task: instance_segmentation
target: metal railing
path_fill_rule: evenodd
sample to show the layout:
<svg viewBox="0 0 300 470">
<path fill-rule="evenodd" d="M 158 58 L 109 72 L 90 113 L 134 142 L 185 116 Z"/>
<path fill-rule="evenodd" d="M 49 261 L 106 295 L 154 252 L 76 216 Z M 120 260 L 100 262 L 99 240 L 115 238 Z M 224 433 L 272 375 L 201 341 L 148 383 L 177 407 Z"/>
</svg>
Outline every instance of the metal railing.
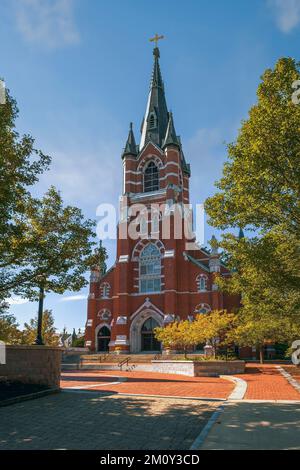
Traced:
<svg viewBox="0 0 300 470">
<path fill-rule="evenodd" d="M 128 368 L 129 362 L 132 360 L 130 359 L 132 358 L 128 357 L 126 358 L 120 362 L 119 361 L 118 366 L 122 372 L 122 369 L 125 364 L 126 364 Z"/>
</svg>

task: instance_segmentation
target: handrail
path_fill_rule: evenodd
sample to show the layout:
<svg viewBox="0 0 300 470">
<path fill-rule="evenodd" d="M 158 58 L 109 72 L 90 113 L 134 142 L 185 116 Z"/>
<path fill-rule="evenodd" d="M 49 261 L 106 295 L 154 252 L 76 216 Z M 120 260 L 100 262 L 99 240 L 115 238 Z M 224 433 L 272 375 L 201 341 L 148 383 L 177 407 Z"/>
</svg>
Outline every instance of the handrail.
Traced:
<svg viewBox="0 0 300 470">
<path fill-rule="evenodd" d="M 128 357 L 126 358 L 119 363 L 118 362 L 118 367 L 119 367 L 121 371 L 123 366 L 123 365 L 127 364 L 127 366 L 128 366 L 131 359 L 132 358 Z"/>
</svg>

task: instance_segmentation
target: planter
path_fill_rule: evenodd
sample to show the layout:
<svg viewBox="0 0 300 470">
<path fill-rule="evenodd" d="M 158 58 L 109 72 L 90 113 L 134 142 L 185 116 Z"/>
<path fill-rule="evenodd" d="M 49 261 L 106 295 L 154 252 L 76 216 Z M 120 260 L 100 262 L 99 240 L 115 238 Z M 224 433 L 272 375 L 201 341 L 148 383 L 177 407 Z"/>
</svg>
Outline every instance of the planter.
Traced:
<svg viewBox="0 0 300 470">
<path fill-rule="evenodd" d="M 169 360 L 162 360 L 152 361 L 152 368 L 153 372 L 169 374 L 175 374 L 191 376 L 195 377 L 206 376 L 233 375 L 236 374 L 243 374 L 245 371 L 245 361 L 217 361 L 219 360 L 211 361 L 195 361 Z"/>
<path fill-rule="evenodd" d="M 13 382 L 15 381 L 27 384 L 36 384 L 44 386 L 48 388 L 59 388 L 60 380 L 60 372 L 62 349 L 57 347 L 18 345 L 8 345 L 6 348 L 6 364 L 0 365 L 0 378 Z"/>
</svg>

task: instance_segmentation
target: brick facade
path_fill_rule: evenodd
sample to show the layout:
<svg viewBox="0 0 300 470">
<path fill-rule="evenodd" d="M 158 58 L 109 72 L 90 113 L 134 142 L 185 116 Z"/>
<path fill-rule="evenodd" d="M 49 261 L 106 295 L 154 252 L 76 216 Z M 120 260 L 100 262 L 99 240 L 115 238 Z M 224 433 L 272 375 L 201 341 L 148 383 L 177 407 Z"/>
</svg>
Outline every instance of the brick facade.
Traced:
<svg viewBox="0 0 300 470">
<path fill-rule="evenodd" d="M 154 66 L 146 114 L 143 121 L 141 143 L 139 148 L 136 144 L 131 125 L 128 139 L 122 157 L 124 177 L 123 193 L 120 199 L 121 217 L 118 226 L 117 254 L 114 266 L 103 275 L 95 267 L 91 273 L 90 290 L 88 304 L 85 345 L 92 351 L 108 350 L 113 352 L 117 346 L 123 353 L 137 353 L 151 350 L 151 343 L 155 351 L 159 349 L 150 337 L 149 331 L 144 331 L 143 326 L 147 320 L 152 319 L 152 326 L 166 324 L 177 319 L 192 319 L 198 313 L 216 309 L 231 309 L 239 304 L 239 298 L 222 294 L 217 288 L 214 281 L 216 274 L 229 275 L 228 269 L 222 263 L 216 250 L 201 249 L 194 244 L 195 239 L 184 232 L 184 228 L 192 213 L 188 208 L 189 200 L 189 190 L 190 168 L 185 160 L 180 139 L 175 132 L 172 114 L 167 111 L 158 58 L 160 53 L 156 47 L 154 51 Z M 161 264 L 155 282 L 150 275 L 145 277 L 145 285 L 155 285 L 149 291 L 145 290 L 142 281 L 141 257 L 148 245 L 152 244 Z M 128 236 L 129 225 L 135 218 L 129 211 L 137 204 L 143 204 L 147 211 L 141 213 L 142 220 L 137 224 L 141 233 L 138 240 Z M 178 226 L 184 234 L 176 238 L 174 231 L 175 219 L 179 220 Z M 155 175 L 153 181 L 149 183 L 147 173 L 151 164 Z M 158 177 L 158 186 L 149 191 L 147 186 Z M 164 228 L 170 223 L 170 238 Z M 177 209 L 172 210 L 172 205 L 176 205 Z M 179 215 L 180 207 L 184 215 Z M 160 207 L 153 210 L 154 204 Z M 155 283 L 160 283 L 159 289 Z"/>
</svg>

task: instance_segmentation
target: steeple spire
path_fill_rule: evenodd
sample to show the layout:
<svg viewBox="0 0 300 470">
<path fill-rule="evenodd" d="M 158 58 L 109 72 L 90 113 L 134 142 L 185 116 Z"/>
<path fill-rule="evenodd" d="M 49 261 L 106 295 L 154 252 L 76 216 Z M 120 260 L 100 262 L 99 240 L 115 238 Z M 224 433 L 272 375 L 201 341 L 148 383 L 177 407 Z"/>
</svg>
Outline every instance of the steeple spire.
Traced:
<svg viewBox="0 0 300 470">
<path fill-rule="evenodd" d="M 244 233 L 243 228 L 240 227 L 239 231 L 239 235 L 238 238 L 241 239 L 245 238 L 245 237 Z"/>
<path fill-rule="evenodd" d="M 150 141 L 159 146 L 161 146 L 166 134 L 168 123 L 168 113 L 164 90 L 164 86 L 161 74 L 159 62 L 160 53 L 158 47 L 155 47 L 153 51 L 154 58 L 154 62 L 149 94 L 147 106 L 141 129 L 142 133 L 140 146 L 140 150 Z"/>
<path fill-rule="evenodd" d="M 130 127 L 128 136 L 127 141 L 122 155 L 122 159 L 125 155 L 134 155 L 136 156 L 138 152 L 137 153 L 137 148 L 133 131 L 133 125 L 134 124 L 130 123 Z"/>
<path fill-rule="evenodd" d="M 180 143 L 177 137 L 174 125 L 173 116 L 171 111 L 169 114 L 169 118 L 168 125 L 165 137 L 163 143 L 162 148 L 163 148 L 169 145 L 174 145 L 178 147 L 180 150 Z"/>
</svg>

